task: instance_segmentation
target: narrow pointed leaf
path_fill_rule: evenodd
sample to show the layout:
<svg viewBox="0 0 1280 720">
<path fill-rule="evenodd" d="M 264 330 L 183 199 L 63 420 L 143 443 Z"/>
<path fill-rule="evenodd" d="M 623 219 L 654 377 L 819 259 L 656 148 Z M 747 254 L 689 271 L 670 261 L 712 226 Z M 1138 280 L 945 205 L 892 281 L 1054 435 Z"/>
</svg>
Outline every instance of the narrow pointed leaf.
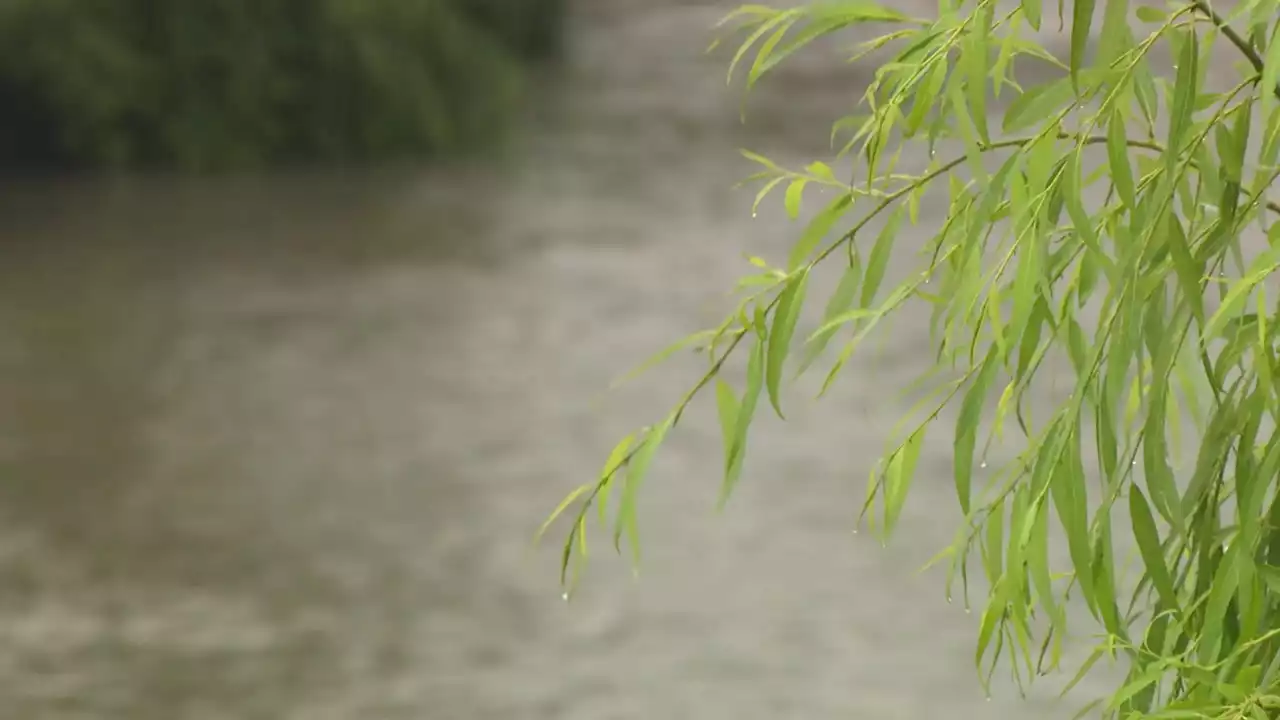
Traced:
<svg viewBox="0 0 1280 720">
<path fill-rule="evenodd" d="M 1138 486 L 1134 485 L 1129 488 L 1130 512 L 1135 537 L 1142 557 L 1147 569 L 1147 573 L 1166 607 L 1177 608 L 1178 604 L 1173 582 L 1164 560 L 1162 547 L 1155 522 L 1145 497 Z"/>
<path fill-rule="evenodd" d="M 792 250 L 788 262 L 788 271 L 794 271 L 807 261 L 822 240 L 827 237 L 833 227 L 853 204 L 852 194 L 842 193 L 810 222 Z"/>
<path fill-rule="evenodd" d="M 1073 0 L 1073 7 L 1071 35 L 1070 69 L 1072 85 L 1079 91 L 1079 77 L 1080 71 L 1085 65 L 1084 57 L 1089 42 L 1095 5 L 1095 0 Z"/>
<path fill-rule="evenodd" d="M 879 234 L 868 259 L 860 295 L 860 306 L 864 308 L 869 307 L 872 303 L 883 279 L 892 251 L 893 246 L 902 215 L 902 205 L 898 207 L 892 214 Z"/>
<path fill-rule="evenodd" d="M 779 405 L 780 384 L 785 363 L 789 353 L 797 319 L 803 304 L 808 280 L 808 273 L 801 270 L 788 284 L 781 293 L 773 318 L 773 323 L 769 331 L 766 373 L 766 386 L 770 401 L 780 418 L 784 416 Z"/>
</svg>

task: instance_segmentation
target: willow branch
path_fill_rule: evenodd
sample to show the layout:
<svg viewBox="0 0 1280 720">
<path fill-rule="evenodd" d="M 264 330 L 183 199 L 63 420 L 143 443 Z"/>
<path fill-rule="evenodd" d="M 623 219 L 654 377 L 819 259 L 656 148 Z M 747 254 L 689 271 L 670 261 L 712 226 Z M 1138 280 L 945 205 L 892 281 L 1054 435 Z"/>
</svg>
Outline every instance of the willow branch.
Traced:
<svg viewBox="0 0 1280 720">
<path fill-rule="evenodd" d="M 1222 33 L 1244 56 L 1250 63 L 1256 72 L 1261 76 L 1263 72 L 1265 64 L 1264 58 L 1252 44 L 1231 27 L 1224 17 L 1212 8 L 1206 0 L 1193 0 L 1192 5 L 1196 10 L 1206 16 Z M 1272 89 L 1275 95 L 1280 99 L 1280 84 Z"/>
</svg>

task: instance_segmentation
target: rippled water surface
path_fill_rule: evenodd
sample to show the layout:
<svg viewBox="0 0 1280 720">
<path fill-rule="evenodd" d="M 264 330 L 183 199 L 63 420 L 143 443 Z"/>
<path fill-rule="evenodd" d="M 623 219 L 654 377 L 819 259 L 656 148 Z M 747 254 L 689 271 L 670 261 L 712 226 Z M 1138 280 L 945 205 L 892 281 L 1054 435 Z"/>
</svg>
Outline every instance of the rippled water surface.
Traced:
<svg viewBox="0 0 1280 720">
<path fill-rule="evenodd" d="M 1074 706 L 1052 704 L 1047 690 L 1024 702 L 1007 688 L 985 702 L 970 662 L 976 617 L 944 601 L 940 575 L 915 570 L 949 539 L 956 522 L 946 432 L 929 439 L 915 496 L 892 545 L 851 533 L 868 468 L 907 402 L 895 391 L 929 365 L 924 311 L 906 315 L 855 361 L 821 404 L 808 391 L 789 394 L 787 423 L 761 415 L 740 490 L 723 514 L 713 513 L 721 462 L 714 410 L 698 404 L 670 439 L 643 492 L 643 569 L 637 580 L 603 542 L 578 598 L 561 602 L 554 547 L 531 549 L 530 535 L 564 493 L 593 474 L 616 438 L 668 410 L 702 367 L 684 356 L 611 394 L 609 381 L 667 342 L 718 319 L 746 252 L 779 255 L 797 230 L 773 206 L 751 218 L 751 192 L 731 188 L 751 169 L 734 150 L 743 143 L 796 163 L 826 152 L 826 130 L 868 74 L 816 50 L 761 91 L 745 128 L 724 78 L 725 55 L 704 56 L 709 27 L 731 3 L 600 0 L 579 8 L 571 67 L 526 143 L 518 169 L 474 168 L 398 174 L 194 181 L 56 182 L 6 188 L 0 201 L 0 617 L 0 716 L 17 720 L 649 719 L 1069 717 Z"/>
</svg>

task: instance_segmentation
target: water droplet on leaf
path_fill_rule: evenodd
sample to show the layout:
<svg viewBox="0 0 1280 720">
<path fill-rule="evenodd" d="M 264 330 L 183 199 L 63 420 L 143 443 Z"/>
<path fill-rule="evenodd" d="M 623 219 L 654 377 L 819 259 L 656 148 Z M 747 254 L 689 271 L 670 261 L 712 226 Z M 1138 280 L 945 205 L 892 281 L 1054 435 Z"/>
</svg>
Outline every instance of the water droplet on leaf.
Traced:
<svg viewBox="0 0 1280 720">
<path fill-rule="evenodd" d="M 984 461 L 980 463 L 980 468 L 985 468 L 987 467 L 987 463 Z"/>
<path fill-rule="evenodd" d="M 570 596 L 568 592 L 564 592 L 563 594 L 562 592 L 562 600 L 566 602 L 568 601 Z"/>
</svg>

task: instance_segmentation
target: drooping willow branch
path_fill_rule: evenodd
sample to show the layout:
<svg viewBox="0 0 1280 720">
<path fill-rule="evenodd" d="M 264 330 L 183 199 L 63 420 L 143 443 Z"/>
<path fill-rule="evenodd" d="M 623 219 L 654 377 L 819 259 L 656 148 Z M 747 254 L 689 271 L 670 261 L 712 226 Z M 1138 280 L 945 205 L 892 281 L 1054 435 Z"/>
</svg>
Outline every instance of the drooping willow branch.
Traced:
<svg viewBox="0 0 1280 720">
<path fill-rule="evenodd" d="M 1255 47 L 1233 28 L 1224 17 L 1211 7 L 1209 3 L 1204 0 L 1193 0 L 1192 7 L 1197 11 L 1206 16 L 1233 45 L 1241 52 L 1261 78 L 1265 65 L 1265 60 Z M 1272 89 L 1277 98 L 1280 98 L 1280 84 Z"/>
<path fill-rule="evenodd" d="M 561 567 L 561 584 L 565 584 L 573 543 L 582 541 L 579 535 L 585 532 L 584 522 L 586 514 L 617 476 L 628 467 L 645 444 L 644 435 L 625 454 L 605 470 L 595 483 L 584 485 L 568 497 L 544 524 L 539 535 L 577 499 L 582 499 L 567 541 Z M 952 158 L 900 188 L 884 195 L 876 205 L 843 234 L 795 272 L 808 272 L 837 250 L 849 243 L 877 217 L 907 195 L 920 189 L 964 164 L 968 154 Z M 675 426 L 693 400 L 714 379 L 718 377 L 724 365 L 751 329 L 745 326 L 726 333 L 722 330 L 730 325 L 726 321 L 718 337 L 731 336 L 728 344 L 698 381 L 685 394 L 670 415 L 671 427 Z M 1001 150 L 1024 147 L 1040 138 L 1032 136 L 999 140 L 979 145 L 979 149 L 983 154 Z M 1105 135 L 1090 135 L 1082 137 L 1074 133 L 1058 132 L 1057 139 L 1074 141 L 1080 146 L 1105 144 L 1108 139 Z M 1154 141 L 1129 139 L 1126 143 L 1131 147 L 1162 153 L 1167 151 L 1164 146 Z M 766 314 L 774 309 L 780 298 L 779 293 L 763 308 Z M 1280 215 L 1280 204 L 1269 200 L 1264 206 Z M 620 533 L 615 533 L 615 547 L 619 547 Z"/>
</svg>

